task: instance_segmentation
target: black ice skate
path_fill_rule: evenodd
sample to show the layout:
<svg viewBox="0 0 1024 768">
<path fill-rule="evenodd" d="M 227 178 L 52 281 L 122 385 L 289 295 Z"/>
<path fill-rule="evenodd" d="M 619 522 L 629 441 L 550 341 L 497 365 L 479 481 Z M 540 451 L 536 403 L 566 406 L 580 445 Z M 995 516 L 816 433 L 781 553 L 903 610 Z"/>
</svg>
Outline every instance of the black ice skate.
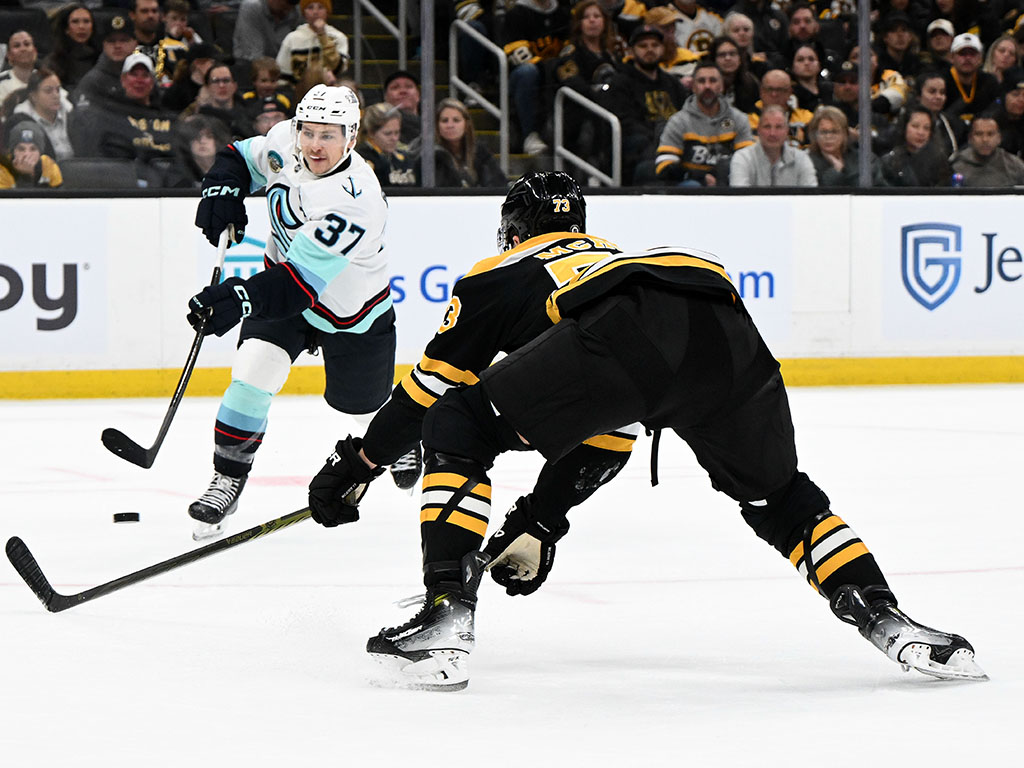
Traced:
<svg viewBox="0 0 1024 768">
<path fill-rule="evenodd" d="M 941 632 L 919 624 L 911 619 L 890 602 L 879 602 L 869 605 L 857 586 L 847 585 L 840 588 L 832 599 L 832 610 L 841 619 L 858 627 L 862 635 L 892 660 L 898 663 L 907 671 L 912 668 L 930 676 L 945 679 L 988 680 L 987 676 L 974 660 L 974 649 L 967 640 L 957 635 Z"/>
<path fill-rule="evenodd" d="M 395 484 L 399 489 L 408 491 L 411 493 L 420 477 L 422 468 L 422 452 L 421 447 L 418 442 L 414 449 L 398 458 L 390 467 L 390 472 Z"/>
<path fill-rule="evenodd" d="M 246 476 L 234 478 L 215 471 L 213 478 L 205 493 L 189 506 L 189 514 L 195 521 L 192 537 L 196 541 L 215 537 L 223 533 L 223 522 L 226 516 L 234 513 L 237 507 L 238 499 L 246 483 Z"/>
</svg>

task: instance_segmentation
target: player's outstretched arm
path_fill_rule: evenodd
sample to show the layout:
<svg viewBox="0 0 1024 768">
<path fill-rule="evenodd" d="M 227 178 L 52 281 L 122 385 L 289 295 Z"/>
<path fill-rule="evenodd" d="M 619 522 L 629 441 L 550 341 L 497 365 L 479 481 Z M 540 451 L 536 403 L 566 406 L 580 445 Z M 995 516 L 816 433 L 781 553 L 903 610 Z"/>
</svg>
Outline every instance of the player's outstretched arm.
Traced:
<svg viewBox="0 0 1024 768">
<path fill-rule="evenodd" d="M 309 484 L 309 505 L 314 520 L 327 528 L 359 520 L 358 505 L 368 489 L 369 483 L 384 471 L 383 467 L 372 468 L 359 456 L 362 440 L 349 436 L 336 444 L 335 452 L 329 456 L 324 466 Z"/>
</svg>

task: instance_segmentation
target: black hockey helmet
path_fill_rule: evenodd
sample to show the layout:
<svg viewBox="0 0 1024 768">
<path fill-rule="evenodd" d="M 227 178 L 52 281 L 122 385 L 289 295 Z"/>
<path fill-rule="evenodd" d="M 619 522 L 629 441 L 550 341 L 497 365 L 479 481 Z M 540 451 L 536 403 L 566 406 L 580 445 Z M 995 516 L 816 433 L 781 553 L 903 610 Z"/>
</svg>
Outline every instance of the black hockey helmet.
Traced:
<svg viewBox="0 0 1024 768">
<path fill-rule="evenodd" d="M 512 236 L 518 236 L 520 243 L 531 237 L 550 232 L 585 232 L 586 205 L 582 191 L 576 181 L 568 174 L 558 171 L 547 172 L 530 172 L 513 183 L 501 208 L 501 219 L 497 234 L 497 244 L 500 252 L 513 247 Z"/>
</svg>

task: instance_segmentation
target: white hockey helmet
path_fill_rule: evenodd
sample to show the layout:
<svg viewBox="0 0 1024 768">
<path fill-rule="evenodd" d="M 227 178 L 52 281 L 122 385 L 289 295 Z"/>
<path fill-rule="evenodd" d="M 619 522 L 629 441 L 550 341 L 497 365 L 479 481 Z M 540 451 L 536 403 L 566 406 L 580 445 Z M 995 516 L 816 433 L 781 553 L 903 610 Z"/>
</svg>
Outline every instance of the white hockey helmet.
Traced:
<svg viewBox="0 0 1024 768">
<path fill-rule="evenodd" d="M 341 125 L 346 142 L 339 165 L 347 158 L 356 144 L 360 121 L 360 107 L 358 98 L 352 89 L 345 86 L 328 86 L 324 84 L 317 84 L 306 93 L 297 106 L 292 123 L 292 130 L 296 155 L 301 156 L 298 141 L 298 132 L 302 123 Z"/>
</svg>

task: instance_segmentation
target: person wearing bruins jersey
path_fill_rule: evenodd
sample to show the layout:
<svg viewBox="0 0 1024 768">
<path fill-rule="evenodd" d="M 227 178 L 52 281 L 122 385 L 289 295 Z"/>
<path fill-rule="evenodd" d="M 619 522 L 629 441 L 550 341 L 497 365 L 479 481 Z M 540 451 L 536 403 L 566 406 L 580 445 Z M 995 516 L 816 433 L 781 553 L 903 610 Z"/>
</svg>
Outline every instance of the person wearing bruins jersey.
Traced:
<svg viewBox="0 0 1024 768">
<path fill-rule="evenodd" d="M 551 291 L 546 304 L 549 329 L 480 374 L 478 383 L 449 390 L 428 412 L 423 425 L 426 471 L 423 486 L 424 580 L 427 590 L 421 611 L 407 623 L 370 637 L 366 650 L 410 687 L 455 690 L 468 685 L 468 656 L 475 646 L 474 621 L 477 585 L 484 569 L 529 568 L 544 556 L 545 531 L 502 528 L 480 553 L 482 525 L 470 536 L 465 520 L 486 521 L 491 486 L 487 474 L 497 455 L 508 450 L 536 449 L 550 462 L 559 462 L 582 442 L 619 424 L 639 421 L 652 430 L 671 429 L 689 445 L 715 488 L 735 499 L 752 530 L 787 558 L 841 619 L 853 625 L 891 660 L 939 678 L 986 679 L 966 639 L 919 625 L 896 607 L 896 599 L 871 553 L 848 525 L 831 511 L 828 497 L 797 465 L 793 426 L 779 365 L 767 347 L 721 263 L 712 254 L 689 248 L 664 247 L 626 254 L 591 235 L 565 233 L 567 223 L 583 231 L 586 205 L 576 183 L 560 174 L 532 174 L 514 183 L 503 206 L 499 240 L 507 250 L 485 268 L 499 270 L 528 256 L 564 254 L 572 267 L 572 277 Z M 454 328 L 460 321 L 453 309 L 446 321 Z M 574 260 L 575 243 L 588 257 Z M 332 474 L 330 462 L 319 477 Z M 606 248 L 604 258 L 588 258 Z"/>
</svg>

